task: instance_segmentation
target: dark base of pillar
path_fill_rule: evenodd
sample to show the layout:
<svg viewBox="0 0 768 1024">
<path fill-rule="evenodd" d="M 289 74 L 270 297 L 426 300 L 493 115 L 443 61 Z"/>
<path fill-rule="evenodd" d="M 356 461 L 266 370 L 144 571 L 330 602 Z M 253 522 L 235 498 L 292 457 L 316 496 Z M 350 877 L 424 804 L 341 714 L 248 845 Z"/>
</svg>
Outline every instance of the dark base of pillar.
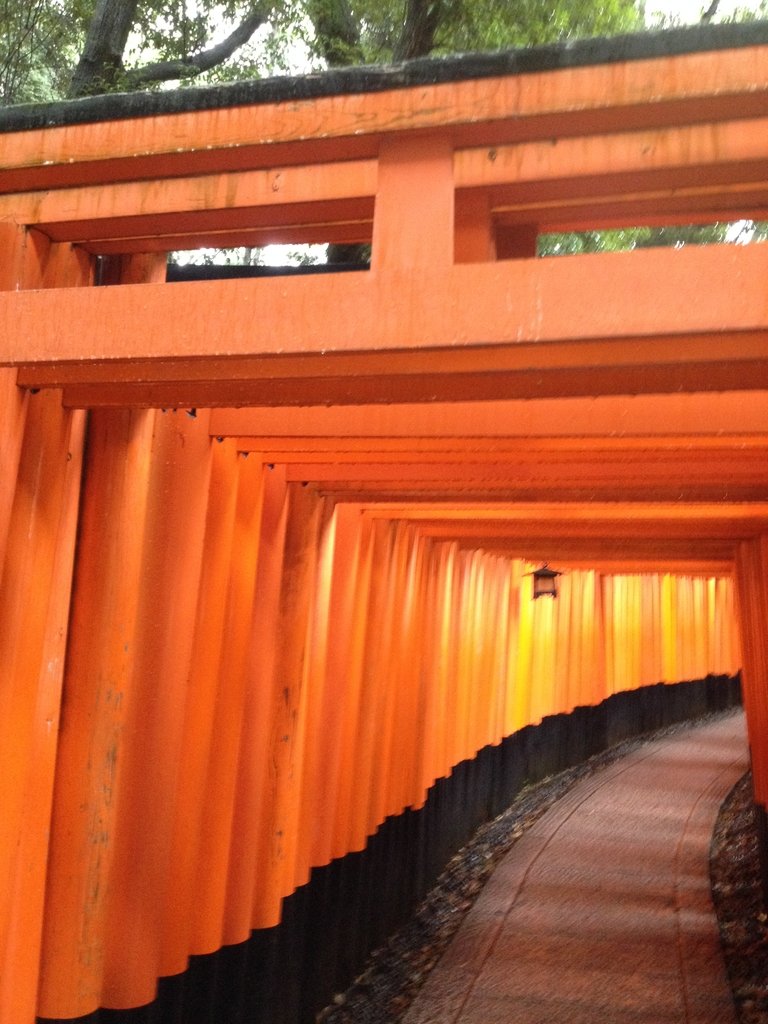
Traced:
<svg viewBox="0 0 768 1024">
<path fill-rule="evenodd" d="M 754 811 L 757 835 L 760 869 L 761 888 L 764 908 L 768 908 L 768 811 L 759 804 L 754 804 Z"/>
</svg>

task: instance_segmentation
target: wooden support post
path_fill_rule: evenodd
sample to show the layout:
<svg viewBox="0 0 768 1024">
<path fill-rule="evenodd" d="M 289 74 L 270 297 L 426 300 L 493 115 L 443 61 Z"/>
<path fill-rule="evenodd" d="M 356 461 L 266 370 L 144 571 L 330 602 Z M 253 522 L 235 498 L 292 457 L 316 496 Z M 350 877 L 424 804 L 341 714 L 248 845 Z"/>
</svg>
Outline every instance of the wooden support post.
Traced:
<svg viewBox="0 0 768 1024">
<path fill-rule="evenodd" d="M 28 395 L 16 386 L 17 369 L 0 368 L 0 565 L 2 565 L 6 546 L 23 440 L 27 407 Z"/>
<path fill-rule="evenodd" d="M 360 608 L 364 616 L 365 647 L 361 655 L 361 685 L 359 730 L 351 813 L 354 849 L 361 849 L 366 837 L 372 834 L 382 819 L 378 815 L 378 806 L 374 798 L 383 769 L 380 753 L 380 747 L 385 705 L 389 687 L 389 677 L 382 667 L 388 650 L 391 625 L 388 615 L 389 601 L 388 585 L 393 538 L 392 524 L 384 520 L 369 521 L 366 543 L 366 560 L 369 564 L 367 601 Z"/>
<path fill-rule="evenodd" d="M 356 506 L 343 505 L 335 507 L 324 525 L 319 561 L 312 631 L 307 653 L 307 713 L 310 726 L 307 732 L 303 766 L 302 823 L 307 832 L 305 853 L 299 859 L 305 872 L 309 866 L 323 865 L 347 852 L 346 837 L 339 821 L 344 822 L 347 808 L 340 808 L 341 766 L 345 758 L 345 725 L 349 716 L 356 718 L 359 689 L 350 685 L 349 656 L 353 639 L 354 600 L 357 586 L 360 532 L 360 515 Z M 324 807 L 324 814 L 317 816 L 317 807 Z"/>
<path fill-rule="evenodd" d="M 424 589 L 424 552 L 427 541 L 411 528 L 406 532 L 403 571 L 395 621 L 396 659 L 390 685 L 396 688 L 396 701 L 390 736 L 390 748 L 392 791 L 391 798 L 396 814 L 416 802 L 418 750 L 423 722 L 423 686 L 421 668 L 423 650 L 421 645 Z"/>
<path fill-rule="evenodd" d="M 198 847 L 197 869 L 193 884 L 194 891 L 192 944 L 191 953 L 200 954 L 214 952 L 226 942 L 243 941 L 249 934 L 247 927 L 234 935 L 227 903 L 239 897 L 238 883 L 243 877 L 243 857 L 253 853 L 242 848 L 243 836 L 234 832 L 238 802 L 249 797 L 238 791 L 240 757 L 250 758 L 252 752 L 240 749 L 247 732 L 244 722 L 247 708 L 254 705 L 250 698 L 249 658 L 255 597 L 263 491 L 262 466 L 258 458 L 238 454 L 237 459 L 237 496 L 229 556 L 225 611 L 219 661 L 215 668 L 218 684 L 215 703 L 211 710 L 213 721 L 206 777 L 201 795 L 205 825 Z M 231 876 L 233 856 L 240 869 Z"/>
<path fill-rule="evenodd" d="M 370 780 L 360 772 L 363 763 L 370 765 L 371 738 L 377 727 L 377 719 L 370 711 L 369 701 L 376 696 L 367 692 L 364 676 L 365 652 L 377 624 L 371 620 L 370 613 L 375 546 L 375 530 L 371 520 L 358 511 L 353 529 L 356 544 L 357 570 L 355 577 L 355 592 L 351 596 L 351 617 L 347 658 L 348 685 L 353 705 L 345 719 L 341 744 L 342 754 L 339 777 L 338 807 L 343 808 L 344 820 L 337 824 L 336 849 L 340 850 L 343 842 L 347 851 L 362 851 L 375 827 L 359 809 L 365 805 Z"/>
<path fill-rule="evenodd" d="M 32 1024 L 36 1007 L 45 884 L 58 731 L 60 700 L 76 530 L 85 416 L 62 410 L 57 393 L 35 396 L 28 405 L 23 447 L 15 482 L 4 564 L 0 564 L 0 663 L 3 667 L 0 691 L 0 843 L 0 961 L 7 966 L 0 973 L 0 1020 Z"/>
<path fill-rule="evenodd" d="M 228 941 L 240 941 L 232 937 L 240 933 L 244 919 L 246 927 L 263 928 L 275 925 L 280 919 L 280 896 L 273 893 L 276 886 L 265 887 L 267 872 L 274 870 L 271 860 L 272 836 L 277 781 L 272 759 L 273 720 L 285 701 L 284 683 L 276 668 L 278 631 L 280 619 L 281 586 L 289 510 L 288 486 L 284 467 L 276 464 L 262 465 L 263 490 L 256 586 L 258 600 L 254 606 L 249 661 L 251 680 L 247 699 L 244 742 L 250 751 L 250 758 L 241 760 L 241 776 L 245 781 L 250 771 L 254 776 L 249 798 L 250 806 L 241 805 L 239 826 L 243 831 L 243 842 L 249 841 L 251 853 L 250 876 L 244 884 L 236 902 L 228 911 L 227 926 Z"/>
<path fill-rule="evenodd" d="M 147 283 L 164 283 L 166 278 L 167 254 L 163 252 L 157 252 L 104 257 L 101 266 L 99 284 L 104 285 Z"/>
<path fill-rule="evenodd" d="M 288 489 L 282 467 L 273 464 L 265 465 L 257 453 L 246 458 L 239 456 L 240 474 L 253 474 L 252 488 L 258 481 L 258 503 L 253 503 L 249 513 L 240 502 L 239 520 L 232 555 L 232 571 L 242 574 L 241 589 L 249 578 L 253 586 L 251 607 L 247 627 L 240 635 L 245 687 L 235 787 L 224 921 L 223 942 L 228 945 L 244 941 L 255 927 L 264 927 L 262 888 L 269 862 L 268 848 L 272 840 L 269 830 L 270 816 L 274 814 L 273 798 L 275 781 L 272 775 L 272 724 L 285 702 L 284 680 L 275 674 L 276 636 L 288 509 Z M 277 901 L 268 924 L 279 920 L 280 907 Z M 224 637 L 228 645 L 230 634 L 228 629 Z M 201 872 L 206 870 L 206 863 L 201 860 Z"/>
<path fill-rule="evenodd" d="M 104 936 L 104 977 L 100 1005 L 111 1008 L 141 1005 L 153 1001 L 163 958 L 166 924 L 173 935 L 177 923 L 164 920 L 166 889 L 176 868 L 171 858 L 177 792 L 184 787 L 190 759 L 182 760 L 182 752 L 189 754 L 184 733 L 194 642 L 194 633 L 208 495 L 211 444 L 204 412 L 193 418 L 182 412 L 152 413 L 153 427 L 144 537 L 139 578 L 134 648 L 125 707 L 124 741 L 119 748 L 120 790 L 116 796 L 112 859 Z"/>
<path fill-rule="evenodd" d="M 375 205 L 372 254 L 372 270 L 396 269 L 405 275 L 450 264 L 453 260 L 454 230 L 453 152 L 448 140 L 439 136 L 424 135 L 385 139 L 380 147 L 378 184 Z M 392 294 L 391 299 L 395 303 L 398 297 Z"/>
<path fill-rule="evenodd" d="M 444 709 L 442 703 L 439 640 L 439 626 L 443 562 L 440 556 L 445 546 L 426 540 L 424 554 L 424 573 L 422 627 L 420 642 L 421 671 L 424 681 L 421 735 L 415 754 L 417 778 L 416 785 L 418 796 L 414 803 L 415 807 L 422 806 L 428 790 L 440 772 L 435 767 L 438 762 L 437 752 L 444 727 Z"/>
<path fill-rule="evenodd" d="M 275 631 L 269 642 L 274 645 L 271 679 L 265 680 L 272 698 L 266 713 L 269 717 L 267 742 L 268 762 L 266 781 L 267 802 L 263 824 L 264 832 L 257 916 L 260 926 L 278 923 L 282 898 L 293 890 L 296 871 L 297 842 L 300 825 L 300 785 L 306 715 L 305 669 L 309 636 L 309 620 L 316 578 L 319 532 L 323 503 L 314 490 L 293 482 L 288 485 L 288 508 Z"/>
<path fill-rule="evenodd" d="M 538 226 L 525 224 L 512 226 L 498 225 L 495 230 L 496 255 L 498 259 L 508 259 L 535 258 L 537 254 Z"/>
<path fill-rule="evenodd" d="M 154 765 L 153 779 L 167 779 L 169 763 L 157 755 L 158 700 L 143 700 L 148 678 L 156 686 L 158 676 L 174 679 L 166 659 L 151 667 L 138 656 L 153 659 L 162 643 L 154 617 L 162 606 L 168 615 L 182 614 L 191 596 L 169 594 L 163 575 L 163 559 L 179 558 L 180 543 L 187 570 L 194 574 L 195 563 L 183 541 L 197 526 L 188 494 L 176 495 L 176 522 L 168 513 L 166 488 L 182 461 L 171 457 L 151 460 L 156 414 L 118 412 L 96 419 L 93 429 L 78 570 L 78 594 L 71 620 L 75 625 L 66 674 L 67 713 L 63 719 L 57 770 L 40 998 L 43 1016 L 79 1015 L 102 1005 L 135 1005 L 153 998 L 158 963 L 157 938 L 134 907 L 137 891 L 157 915 L 161 908 L 155 876 L 167 863 L 159 849 L 153 857 L 136 856 L 135 838 L 165 841 L 163 830 L 146 832 L 143 821 L 168 819 L 167 806 L 159 813 L 142 814 L 140 801 L 151 798 L 152 788 L 143 785 L 147 762 Z M 92 283 L 92 264 L 89 256 L 67 243 L 46 244 L 33 237 L 43 288 Z M 128 972 L 123 962 L 112 970 L 138 917 L 143 929 Z M 146 280 L 146 262 L 136 257 L 124 268 L 129 279 Z M 149 556 L 144 549 L 144 519 L 150 500 L 154 514 Z M 211 447 L 205 422 L 196 431 L 205 453 Z M 165 437 L 171 449 L 179 434 L 166 423 Z M 153 539 L 165 529 L 171 533 L 152 547 Z M 134 885 L 137 864 L 143 872 L 142 884 Z M 142 746 L 142 729 L 156 740 Z M 121 781 L 128 798 L 121 804 L 118 798 Z M 82 976 L 75 964 L 89 964 Z M 151 575 L 142 577 L 143 559 Z M 134 742 L 123 743 L 126 730 Z M 188 446 L 187 463 L 195 446 Z M 160 747 L 170 739 L 163 734 Z"/>
<path fill-rule="evenodd" d="M 12 507 L 23 437 L 27 394 L 16 387 L 17 369 L 0 369 L 0 566 L 2 565 Z M 41 235 L 29 233 L 14 223 L 0 223 L 0 291 L 15 291 L 39 283 L 40 274 L 35 275 L 34 270 L 36 251 L 34 240 L 43 240 Z M 3 341 L 0 339 L 0 360 L 3 352 Z"/>
<path fill-rule="evenodd" d="M 234 442 L 226 440 L 212 443 L 208 483 L 206 523 L 192 640 L 193 644 L 184 704 L 182 745 L 178 757 L 183 769 L 177 776 L 169 876 L 163 904 L 163 942 L 159 972 L 162 977 L 181 973 L 186 969 L 192 944 L 192 928 L 198 897 L 196 887 L 199 859 L 205 856 L 207 839 L 205 795 L 212 748 L 220 680 L 219 669 L 225 637 L 225 626 L 237 496 L 238 462 Z"/>
<path fill-rule="evenodd" d="M 110 872 L 118 838 L 115 833 L 132 684 L 146 506 L 150 474 L 149 461 L 154 415 L 146 412 L 110 411 L 90 415 L 87 478 L 79 535 L 78 560 L 65 679 L 66 700 L 62 717 L 56 775 L 38 1014 L 42 1016 L 68 1018 L 91 1014 L 101 1005 L 105 951 L 105 926 L 110 897 Z"/>
<path fill-rule="evenodd" d="M 489 262 L 497 258 L 496 237 L 492 220 L 490 201 L 487 192 L 475 191 L 457 191 L 455 201 L 455 263 Z"/>
<path fill-rule="evenodd" d="M 16 370 L 0 370 L 0 662 L 3 666 L 3 682 L 0 688 L 0 803 L 4 807 L 0 832 L 0 960 L 8 968 L 0 971 L 0 1019 L 26 1024 L 34 1019 L 40 961 L 43 906 L 49 845 L 61 691 L 78 511 L 85 414 L 62 409 L 60 391 L 34 396 L 16 387 Z M 88 267 L 66 246 L 51 245 L 43 235 L 6 223 L 0 225 L 0 290 L 76 286 L 88 280 Z"/>
<path fill-rule="evenodd" d="M 374 585 L 376 590 L 372 607 L 376 629 L 372 632 L 367 654 L 367 671 L 378 691 L 376 714 L 378 724 L 371 753 L 371 777 L 369 793 L 369 815 L 374 827 L 392 813 L 398 813 L 401 808 L 394 807 L 391 800 L 392 782 L 391 754 L 392 732 L 396 727 L 398 678 L 397 673 L 396 641 L 399 637 L 399 613 L 402 600 L 405 545 L 407 541 L 407 526 L 389 521 L 384 524 L 377 542 L 378 553 L 374 563 Z"/>
</svg>

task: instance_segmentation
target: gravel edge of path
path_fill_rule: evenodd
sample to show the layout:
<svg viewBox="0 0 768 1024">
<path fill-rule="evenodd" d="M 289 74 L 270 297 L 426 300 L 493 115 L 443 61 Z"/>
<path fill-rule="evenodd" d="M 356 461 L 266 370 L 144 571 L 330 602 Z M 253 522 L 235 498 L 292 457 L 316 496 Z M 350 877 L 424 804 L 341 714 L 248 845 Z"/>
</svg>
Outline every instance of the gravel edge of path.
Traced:
<svg viewBox="0 0 768 1024">
<path fill-rule="evenodd" d="M 710 870 L 713 898 L 727 971 L 740 1024 L 768 1024 L 768 912 L 762 897 L 760 863 L 753 805 L 751 772 L 747 772 L 733 788 L 722 804 L 714 829 L 710 853 Z"/>
</svg>

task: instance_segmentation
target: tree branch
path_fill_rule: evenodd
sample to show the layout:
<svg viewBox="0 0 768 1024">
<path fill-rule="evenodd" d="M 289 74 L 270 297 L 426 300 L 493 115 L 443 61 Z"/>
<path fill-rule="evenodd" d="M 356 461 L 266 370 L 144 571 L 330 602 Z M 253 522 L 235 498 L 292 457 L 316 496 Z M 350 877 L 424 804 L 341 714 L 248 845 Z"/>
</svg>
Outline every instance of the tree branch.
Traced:
<svg viewBox="0 0 768 1024">
<path fill-rule="evenodd" d="M 268 21 L 272 13 L 272 3 L 264 3 L 256 6 L 225 40 L 215 46 L 183 59 L 157 62 L 127 71 L 124 75 L 125 86 L 129 89 L 138 89 L 147 84 L 196 76 L 224 62 L 239 48 L 249 41 L 258 28 Z"/>
</svg>

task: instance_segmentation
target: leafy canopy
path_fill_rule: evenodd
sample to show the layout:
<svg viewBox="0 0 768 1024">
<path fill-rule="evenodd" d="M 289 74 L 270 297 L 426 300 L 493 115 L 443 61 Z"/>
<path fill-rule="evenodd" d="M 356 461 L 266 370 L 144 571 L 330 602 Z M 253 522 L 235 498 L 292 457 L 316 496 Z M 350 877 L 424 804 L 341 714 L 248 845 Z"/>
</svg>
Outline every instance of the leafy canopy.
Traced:
<svg viewBox="0 0 768 1024">
<path fill-rule="evenodd" d="M 0 87 L 4 104 L 62 98 L 66 95 L 150 87 L 161 82 L 215 81 L 318 69 L 324 66 L 391 61 L 432 54 L 536 44 L 585 35 L 610 34 L 641 27 L 641 18 L 633 0 L 435 0 L 201 0 L 0 0 Z"/>
</svg>

